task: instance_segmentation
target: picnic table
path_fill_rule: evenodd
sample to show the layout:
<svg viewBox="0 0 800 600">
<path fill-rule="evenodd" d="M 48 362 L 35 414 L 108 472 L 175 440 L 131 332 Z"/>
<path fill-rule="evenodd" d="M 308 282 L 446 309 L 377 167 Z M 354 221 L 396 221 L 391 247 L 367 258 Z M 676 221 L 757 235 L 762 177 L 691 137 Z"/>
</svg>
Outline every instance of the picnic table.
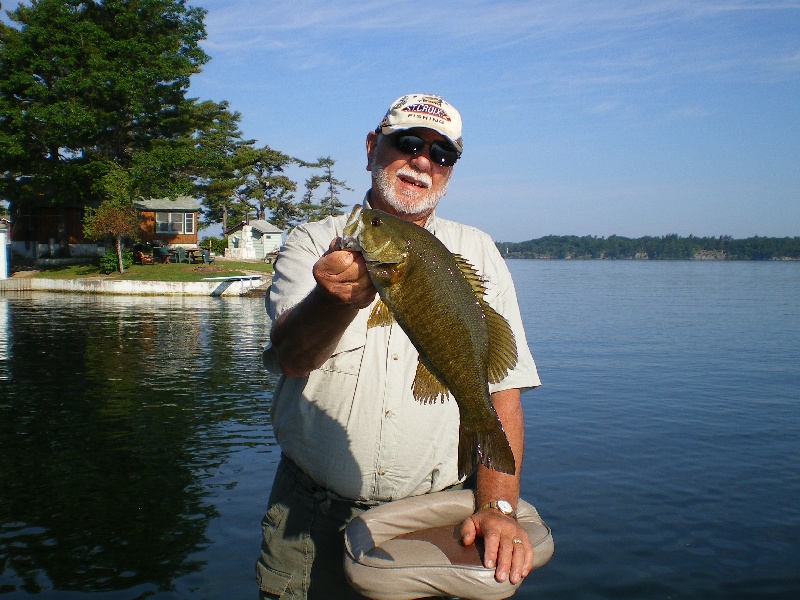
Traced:
<svg viewBox="0 0 800 600">
<path fill-rule="evenodd" d="M 153 256 L 154 260 L 163 264 L 168 264 L 170 261 L 170 257 L 171 253 L 169 249 L 164 247 L 153 247 Z"/>
<path fill-rule="evenodd" d="M 189 248 L 184 250 L 185 251 L 190 263 L 202 262 L 202 250 L 199 248 Z"/>
</svg>

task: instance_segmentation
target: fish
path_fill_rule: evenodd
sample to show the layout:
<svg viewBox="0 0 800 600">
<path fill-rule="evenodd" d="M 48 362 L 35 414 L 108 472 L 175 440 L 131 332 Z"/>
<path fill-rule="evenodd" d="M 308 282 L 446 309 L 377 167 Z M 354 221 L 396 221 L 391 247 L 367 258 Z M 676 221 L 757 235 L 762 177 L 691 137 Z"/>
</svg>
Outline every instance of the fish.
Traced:
<svg viewBox="0 0 800 600">
<path fill-rule="evenodd" d="M 513 452 L 490 399 L 489 384 L 500 381 L 517 363 L 517 350 L 513 332 L 505 318 L 494 310 L 484 299 L 486 287 L 477 270 L 464 258 L 449 251 L 443 243 L 425 228 L 385 212 L 356 205 L 351 213 L 344 228 L 339 247 L 361 252 L 379 297 L 369 316 L 368 327 L 385 326 L 397 322 L 417 350 L 419 358 L 412 389 L 414 399 L 424 404 L 443 402 L 452 395 L 459 409 L 458 473 L 461 478 L 471 474 L 480 464 L 497 471 L 513 475 L 516 469 Z"/>
</svg>

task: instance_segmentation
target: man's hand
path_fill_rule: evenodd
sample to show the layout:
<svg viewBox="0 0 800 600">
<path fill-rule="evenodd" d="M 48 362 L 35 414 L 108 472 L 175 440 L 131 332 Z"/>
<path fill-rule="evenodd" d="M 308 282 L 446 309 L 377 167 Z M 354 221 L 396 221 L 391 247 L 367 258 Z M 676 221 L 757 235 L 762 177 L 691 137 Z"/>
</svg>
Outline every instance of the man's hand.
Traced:
<svg viewBox="0 0 800 600">
<path fill-rule="evenodd" d="M 462 522 L 461 532 L 462 542 L 466 545 L 472 545 L 478 536 L 484 539 L 484 567 L 495 568 L 495 578 L 499 583 L 509 579 L 512 584 L 518 584 L 533 568 L 533 547 L 525 531 L 513 517 L 506 515 L 494 508 L 483 508 Z M 509 475 L 482 466 L 478 466 L 475 496 L 476 505 L 480 507 L 493 500 L 504 499 L 515 507 L 520 491 L 520 480 L 524 441 L 524 424 L 519 389 L 512 388 L 491 393 L 491 400 L 515 457 L 515 475 Z"/>
<path fill-rule="evenodd" d="M 271 331 L 271 341 L 281 369 L 285 375 L 292 377 L 303 377 L 320 366 L 330 357 L 343 333 L 355 317 L 359 310 L 370 305 L 377 292 L 371 281 L 362 254 L 348 250 L 339 250 L 339 239 L 334 239 L 331 243 L 329 249 L 313 266 L 312 271 L 317 284 L 307 297 L 294 307 L 286 311 L 276 319 Z"/>
<path fill-rule="evenodd" d="M 332 240 L 329 250 L 313 265 L 313 275 L 319 287 L 330 299 L 337 303 L 352 306 L 359 309 L 368 306 L 373 301 L 376 291 L 369 276 L 364 259 L 360 252 L 339 249 L 339 238 Z"/>
<path fill-rule="evenodd" d="M 507 580 L 516 585 L 532 571 L 534 551 L 526 531 L 511 517 L 505 515 L 494 509 L 486 508 L 472 515 L 463 522 L 461 528 L 462 543 L 468 546 L 474 543 L 477 537 L 482 537 L 484 541 L 484 567 L 495 568 L 495 579 L 501 583 Z"/>
</svg>

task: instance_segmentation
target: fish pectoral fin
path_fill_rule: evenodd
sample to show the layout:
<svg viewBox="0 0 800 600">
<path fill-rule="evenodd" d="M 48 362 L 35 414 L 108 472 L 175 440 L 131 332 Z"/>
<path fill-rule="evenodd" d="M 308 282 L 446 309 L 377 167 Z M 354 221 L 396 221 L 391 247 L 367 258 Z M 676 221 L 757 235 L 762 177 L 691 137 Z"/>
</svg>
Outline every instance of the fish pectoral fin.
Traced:
<svg viewBox="0 0 800 600">
<path fill-rule="evenodd" d="M 394 322 L 394 318 L 390 310 L 383 300 L 379 298 L 377 302 L 374 305 L 367 321 L 367 327 L 370 328 L 380 326 L 389 326 Z"/>
<path fill-rule="evenodd" d="M 412 386 L 412 391 L 414 399 L 423 404 L 429 404 L 436 403 L 440 398 L 443 403 L 449 396 L 449 389 L 438 380 L 421 362 L 418 362 L 415 377 Z"/>
<path fill-rule="evenodd" d="M 409 262 L 408 255 L 404 255 L 396 261 L 379 261 L 367 261 L 367 266 L 371 276 L 377 283 L 384 287 L 388 287 L 398 283 L 405 277 Z"/>
<path fill-rule="evenodd" d="M 481 300 L 480 304 L 486 318 L 489 341 L 488 377 L 489 383 L 496 383 L 502 380 L 510 370 L 515 367 L 518 359 L 515 337 L 506 319 L 485 302 Z"/>
<path fill-rule="evenodd" d="M 407 254 L 404 254 L 399 262 L 395 263 L 389 272 L 389 285 L 393 285 L 398 283 L 405 277 L 409 263 Z"/>
</svg>

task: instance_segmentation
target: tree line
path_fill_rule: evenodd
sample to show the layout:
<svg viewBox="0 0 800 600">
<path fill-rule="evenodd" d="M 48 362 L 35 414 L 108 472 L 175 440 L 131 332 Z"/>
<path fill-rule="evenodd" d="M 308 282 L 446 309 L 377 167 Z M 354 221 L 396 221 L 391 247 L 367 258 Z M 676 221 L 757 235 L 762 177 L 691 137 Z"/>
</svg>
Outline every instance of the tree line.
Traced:
<svg viewBox="0 0 800 600">
<path fill-rule="evenodd" d="M 506 258 L 571 259 L 630 259 L 675 260 L 707 259 L 714 260 L 771 260 L 800 259 L 800 237 L 771 238 L 758 236 L 736 240 L 730 236 L 709 237 L 681 236 L 671 234 L 658 237 L 650 236 L 631 238 L 614 235 L 608 237 L 584 236 L 547 236 L 522 242 L 498 242 L 497 247 Z"/>
<path fill-rule="evenodd" d="M 306 161 L 246 138 L 239 128 L 241 117 L 228 103 L 186 97 L 190 79 L 210 58 L 199 45 L 205 37 L 205 10 L 189 6 L 185 0 L 34 0 L 6 13 L 11 24 L 0 23 L 0 198 L 13 206 L 68 206 L 86 209 L 86 236 L 101 234 L 94 225 L 129 222 L 135 199 L 190 196 L 201 200 L 203 225 L 218 223 L 225 229 L 253 216 L 285 229 L 297 223 L 343 212 L 339 193 L 350 189 L 333 175 L 334 160 L 330 156 Z M 296 199 L 298 184 L 287 176 L 287 168 L 293 165 L 310 169 L 302 198 Z"/>
</svg>

